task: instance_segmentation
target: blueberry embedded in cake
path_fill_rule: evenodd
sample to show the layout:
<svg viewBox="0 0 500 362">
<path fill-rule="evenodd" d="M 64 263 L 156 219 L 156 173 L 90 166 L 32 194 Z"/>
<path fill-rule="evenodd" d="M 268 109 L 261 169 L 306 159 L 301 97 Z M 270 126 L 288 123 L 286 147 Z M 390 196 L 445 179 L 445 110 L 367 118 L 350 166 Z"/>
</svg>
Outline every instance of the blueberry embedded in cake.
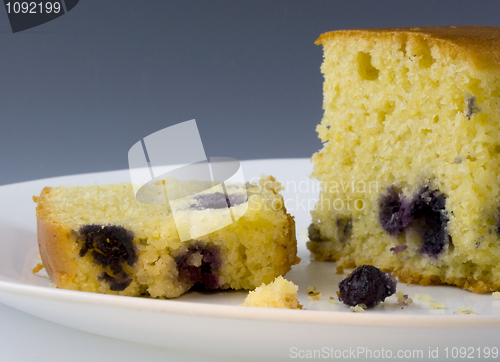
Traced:
<svg viewBox="0 0 500 362">
<path fill-rule="evenodd" d="M 223 213 L 229 210 L 240 217 L 234 222 L 220 229 L 186 241 L 180 241 L 177 226 L 188 227 L 189 223 L 177 223 L 168 204 L 137 202 L 131 184 L 123 184 L 80 187 L 46 187 L 36 199 L 37 205 L 37 223 L 39 248 L 43 263 L 50 277 L 59 288 L 132 296 L 149 296 L 157 298 L 175 298 L 193 288 L 206 290 L 245 289 L 250 290 L 264 283 L 268 283 L 289 271 L 290 267 L 298 262 L 294 220 L 286 211 L 282 197 L 278 191 L 278 183 L 271 177 L 263 177 L 258 184 L 249 184 L 244 187 L 245 192 L 239 192 L 240 187 L 229 190 L 228 196 L 212 194 L 208 191 L 183 200 L 179 215 L 186 218 L 195 226 L 217 223 Z M 182 188 L 182 182 L 176 181 L 176 187 Z M 179 195 L 187 191 L 179 189 Z"/>
<path fill-rule="evenodd" d="M 313 156 L 313 176 L 320 181 L 321 189 L 318 203 L 313 211 L 308 248 L 317 260 L 336 261 L 339 267 L 354 267 L 366 264 L 375 265 L 396 275 L 401 281 L 423 284 L 452 284 L 471 291 L 483 293 L 500 289 L 500 126 L 500 27 L 423 27 L 415 28 L 336 31 L 324 34 L 316 41 L 324 48 L 324 61 L 321 68 L 324 78 L 324 117 L 317 130 L 324 147 Z M 352 220 L 347 233 L 345 223 L 338 220 Z"/>
</svg>

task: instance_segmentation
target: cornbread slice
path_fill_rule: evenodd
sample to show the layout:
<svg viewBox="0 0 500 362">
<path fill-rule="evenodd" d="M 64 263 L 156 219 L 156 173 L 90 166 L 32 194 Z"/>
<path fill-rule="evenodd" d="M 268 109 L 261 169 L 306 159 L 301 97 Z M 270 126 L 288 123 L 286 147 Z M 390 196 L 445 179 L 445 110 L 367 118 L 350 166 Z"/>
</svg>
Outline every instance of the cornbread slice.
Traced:
<svg viewBox="0 0 500 362">
<path fill-rule="evenodd" d="M 296 309 L 302 309 L 302 307 L 299 303 L 297 297 L 299 287 L 292 282 L 285 279 L 281 276 L 278 276 L 273 282 L 266 285 L 264 284 L 249 292 L 249 294 L 243 302 L 242 306 L 262 307 L 269 308 Z"/>
<path fill-rule="evenodd" d="M 43 264 L 51 278 L 58 287 L 67 289 L 132 296 L 148 296 L 160 298 L 176 298 L 193 287 L 205 289 L 253 289 L 263 283 L 268 283 L 287 272 L 293 264 L 297 263 L 294 219 L 286 212 L 282 197 L 278 192 L 280 184 L 271 177 L 263 177 L 258 184 L 247 184 L 244 188 L 246 194 L 242 197 L 233 191 L 228 194 L 232 212 L 242 216 L 234 222 L 218 230 L 192 240 L 181 242 L 175 220 L 169 204 L 142 203 L 137 201 L 131 184 L 123 184 L 81 187 L 46 187 L 39 197 L 34 198 L 37 203 L 38 243 Z M 228 208 L 220 204 L 216 194 L 208 192 L 185 199 L 186 209 L 176 216 L 191 220 L 191 224 L 200 227 L 220 222 Z M 189 194 L 190 183 L 176 181 L 180 194 Z M 170 185 L 170 191 L 175 190 L 174 186 Z"/>
<path fill-rule="evenodd" d="M 335 31 L 321 35 L 317 42 L 324 47 L 324 61 L 321 68 L 324 78 L 324 117 L 317 130 L 324 147 L 311 158 L 314 165 L 313 176 L 320 181 L 321 189 L 319 200 L 312 213 L 313 222 L 309 229 L 309 249 L 317 260 L 335 260 L 341 268 L 370 264 L 397 275 L 401 281 L 422 284 L 452 284 L 474 292 L 491 292 L 500 288 L 500 27 L 431 27 L 422 28 Z"/>
</svg>

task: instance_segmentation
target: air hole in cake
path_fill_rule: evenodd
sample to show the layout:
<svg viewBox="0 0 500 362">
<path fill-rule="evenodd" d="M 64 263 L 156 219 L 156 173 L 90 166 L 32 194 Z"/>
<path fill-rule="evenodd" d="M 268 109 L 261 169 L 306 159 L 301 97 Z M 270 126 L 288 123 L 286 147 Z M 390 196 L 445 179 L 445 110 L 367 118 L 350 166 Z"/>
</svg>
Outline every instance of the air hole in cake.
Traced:
<svg viewBox="0 0 500 362">
<path fill-rule="evenodd" d="M 119 274 L 122 272 L 122 265 L 126 263 L 131 266 L 137 261 L 137 254 L 132 242 L 134 237 L 132 232 L 120 226 L 110 225 L 106 226 L 98 225 L 85 225 L 80 228 L 79 232 L 78 243 L 83 243 L 79 255 L 83 257 L 90 251 L 93 258 L 97 263 L 104 267 L 109 266 L 114 273 Z"/>
<path fill-rule="evenodd" d="M 184 280 L 192 283 L 196 287 L 201 287 L 202 289 L 213 290 L 219 288 L 219 282 L 218 275 L 215 271 L 219 269 L 221 265 L 220 254 L 219 248 L 215 246 L 204 246 L 201 244 L 195 244 L 190 246 L 184 254 L 180 255 L 175 258 L 180 277 Z"/>
<path fill-rule="evenodd" d="M 374 80 L 378 79 L 379 74 L 379 70 L 372 65 L 371 60 L 372 59 L 370 54 L 359 50 L 357 57 L 358 67 L 358 72 L 360 76 L 363 80 Z"/>
<path fill-rule="evenodd" d="M 407 42 L 406 37 L 403 42 L 402 42 L 400 47 L 399 50 L 399 51 L 403 53 L 403 57 L 406 56 L 406 48 Z"/>
<path fill-rule="evenodd" d="M 419 62 L 419 66 L 422 68 L 430 68 L 435 61 L 436 60 L 432 57 L 430 48 L 427 42 L 423 41 L 419 45 L 415 52 L 415 56 L 420 57 Z"/>
<path fill-rule="evenodd" d="M 337 233 L 337 237 L 340 242 L 343 243 L 346 241 L 350 234 L 352 230 L 352 218 L 350 217 L 339 217 L 336 219 Z"/>
</svg>

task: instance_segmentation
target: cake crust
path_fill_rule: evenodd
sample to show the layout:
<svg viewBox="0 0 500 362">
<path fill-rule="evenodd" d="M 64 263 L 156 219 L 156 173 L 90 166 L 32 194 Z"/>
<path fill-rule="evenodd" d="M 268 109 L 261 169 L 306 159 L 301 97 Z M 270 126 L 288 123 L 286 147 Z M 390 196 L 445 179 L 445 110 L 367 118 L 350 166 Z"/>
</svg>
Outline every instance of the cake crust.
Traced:
<svg viewBox="0 0 500 362">
<path fill-rule="evenodd" d="M 341 41 L 346 38 L 353 37 L 361 39 L 380 40 L 387 40 L 393 38 L 404 38 L 408 40 L 424 40 L 428 42 L 431 47 L 436 46 L 451 59 L 458 59 L 471 60 L 478 69 L 491 68 L 500 68 L 500 27 L 486 26 L 441 26 L 439 27 L 422 27 L 400 28 L 372 29 L 361 29 L 333 31 L 322 34 L 316 41 L 316 45 L 325 45 L 330 42 L 337 39 Z"/>
</svg>

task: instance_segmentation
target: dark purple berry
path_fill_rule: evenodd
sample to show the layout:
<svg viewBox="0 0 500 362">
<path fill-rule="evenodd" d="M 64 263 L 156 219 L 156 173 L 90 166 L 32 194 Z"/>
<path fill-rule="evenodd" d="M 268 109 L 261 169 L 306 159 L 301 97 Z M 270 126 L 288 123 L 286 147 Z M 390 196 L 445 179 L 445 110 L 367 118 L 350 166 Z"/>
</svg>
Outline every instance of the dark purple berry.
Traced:
<svg viewBox="0 0 500 362">
<path fill-rule="evenodd" d="M 133 243 L 134 236 L 132 232 L 120 226 L 112 225 L 105 226 L 99 225 L 85 225 L 80 228 L 77 241 L 81 246 L 79 256 L 83 257 L 89 252 L 96 263 L 105 268 L 109 266 L 113 275 L 103 272 L 100 279 L 110 283 L 110 290 L 123 291 L 133 280 L 123 270 L 124 262 L 132 267 L 137 260 L 136 250 Z"/>
<path fill-rule="evenodd" d="M 115 291 L 121 291 L 125 290 L 132 282 L 134 280 L 127 275 L 124 271 L 120 277 L 113 277 L 108 274 L 109 273 L 103 272 L 99 279 L 108 282 L 110 285 L 110 290 Z"/>
<path fill-rule="evenodd" d="M 238 205 L 247 202 L 247 194 L 230 194 L 224 195 L 223 193 L 217 192 L 218 193 L 207 194 L 203 194 L 195 196 L 194 198 L 197 202 L 190 207 L 196 210 L 217 209 L 225 208 Z"/>
<path fill-rule="evenodd" d="M 85 225 L 80 228 L 78 241 L 83 242 L 80 252 L 81 257 L 85 256 L 89 250 L 92 256 L 96 262 L 104 267 L 109 266 L 114 273 L 121 273 L 123 263 L 128 263 L 131 267 L 137 261 L 137 255 L 132 242 L 134 237 L 132 232 L 120 226 L 112 225 L 105 226 L 99 225 Z"/>
<path fill-rule="evenodd" d="M 192 283 L 196 287 L 200 287 L 204 289 L 211 290 L 219 288 L 219 284 L 218 275 L 215 271 L 219 269 L 221 264 L 219 248 L 215 246 L 204 246 L 200 244 L 194 244 L 189 247 L 187 252 L 178 256 L 174 259 L 177 264 L 180 277 L 184 280 Z M 201 262 L 197 264 L 193 265 L 193 257 L 199 257 L 201 253 Z"/>
<path fill-rule="evenodd" d="M 379 220 L 384 230 L 385 230 L 395 237 L 399 236 L 404 229 L 412 222 L 411 209 L 411 205 L 404 195 L 393 186 L 391 186 L 382 196 L 379 202 Z"/>
<path fill-rule="evenodd" d="M 400 244 L 392 248 L 389 250 L 393 252 L 393 255 L 397 255 L 407 249 L 407 245 L 405 244 Z"/>
<path fill-rule="evenodd" d="M 352 228 L 352 218 L 348 217 L 338 217 L 336 220 L 337 231 L 338 235 L 338 239 L 341 243 L 345 242 L 347 238 L 351 232 Z"/>
<path fill-rule="evenodd" d="M 397 191 L 395 187 L 390 187 L 387 191 L 381 198 L 379 202 L 379 219 L 383 228 L 395 237 L 399 236 L 402 231 L 409 227 L 417 232 L 423 238 L 423 243 L 420 249 L 420 253 L 429 255 L 431 257 L 436 258 L 444 249 L 446 244 L 450 238 L 446 231 L 448 219 L 445 208 L 446 200 L 446 196 L 438 190 L 432 190 L 426 185 L 416 194 L 410 203 L 402 193 Z"/>
<path fill-rule="evenodd" d="M 468 118 L 469 122 L 471 118 L 474 113 L 477 113 L 481 111 L 477 104 L 477 98 L 473 96 L 469 96 L 471 97 L 466 97 L 466 102 L 467 108 L 466 117 Z"/>
<path fill-rule="evenodd" d="M 448 219 L 445 208 L 446 198 L 444 194 L 437 190 L 432 190 L 427 187 L 423 187 L 413 200 L 411 213 L 414 220 L 410 226 L 420 234 L 424 241 L 423 245 L 421 246 L 420 253 L 429 255 L 431 257 L 437 257 L 444 249 L 449 237 L 446 230 Z"/>
<path fill-rule="evenodd" d="M 319 242 L 323 241 L 323 239 L 321 237 L 319 230 L 314 223 L 311 223 L 308 228 L 308 234 L 309 240 Z"/>
<path fill-rule="evenodd" d="M 362 265 L 353 271 L 353 273 L 339 283 L 340 294 L 339 295 L 339 300 L 348 305 L 355 306 L 359 304 L 364 304 L 368 308 L 374 307 L 396 292 L 396 287 L 397 283 L 396 279 L 392 274 L 383 272 L 374 266 L 366 265 Z"/>
</svg>

